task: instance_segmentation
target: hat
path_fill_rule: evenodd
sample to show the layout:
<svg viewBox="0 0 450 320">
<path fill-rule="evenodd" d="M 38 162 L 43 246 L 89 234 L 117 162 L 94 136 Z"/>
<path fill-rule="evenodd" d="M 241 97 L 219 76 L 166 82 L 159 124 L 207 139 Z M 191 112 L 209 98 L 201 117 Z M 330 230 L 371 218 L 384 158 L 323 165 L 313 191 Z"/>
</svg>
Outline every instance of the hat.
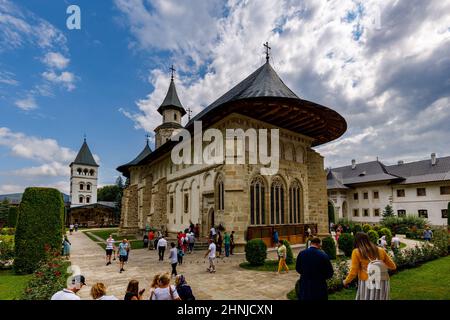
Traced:
<svg viewBox="0 0 450 320">
<path fill-rule="evenodd" d="M 86 285 L 85 281 L 85 277 L 82 275 L 77 275 L 72 277 L 72 283 L 73 285 L 77 284 L 81 284 Z"/>
</svg>

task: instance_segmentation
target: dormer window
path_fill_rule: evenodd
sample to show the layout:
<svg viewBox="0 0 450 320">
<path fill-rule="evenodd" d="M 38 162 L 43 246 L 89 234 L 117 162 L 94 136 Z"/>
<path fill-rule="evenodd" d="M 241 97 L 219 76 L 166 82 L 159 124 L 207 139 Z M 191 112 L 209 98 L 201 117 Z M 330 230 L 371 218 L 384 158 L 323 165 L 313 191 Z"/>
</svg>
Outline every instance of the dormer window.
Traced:
<svg viewBox="0 0 450 320">
<path fill-rule="evenodd" d="M 359 176 L 361 177 L 366 175 L 366 171 L 364 171 L 360 173 Z"/>
</svg>

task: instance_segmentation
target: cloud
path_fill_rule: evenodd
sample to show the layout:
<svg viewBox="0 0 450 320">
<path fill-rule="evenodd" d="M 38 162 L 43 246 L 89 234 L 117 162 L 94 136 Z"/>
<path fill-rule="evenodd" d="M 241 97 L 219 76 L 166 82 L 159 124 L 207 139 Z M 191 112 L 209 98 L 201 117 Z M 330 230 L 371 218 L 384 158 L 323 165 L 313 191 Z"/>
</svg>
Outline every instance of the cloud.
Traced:
<svg viewBox="0 0 450 320">
<path fill-rule="evenodd" d="M 48 67 L 52 68 L 63 69 L 67 67 L 70 61 L 71 60 L 65 57 L 61 54 L 57 52 L 49 52 L 44 56 L 43 61 Z"/>
<path fill-rule="evenodd" d="M 18 85 L 19 83 L 15 78 L 15 74 L 11 72 L 5 71 L 1 71 L 0 69 L 0 84 L 4 84 L 14 86 Z"/>
<path fill-rule="evenodd" d="M 180 65 L 176 85 L 182 103 L 194 110 L 194 115 L 264 63 L 262 43 L 268 40 L 272 48 L 271 64 L 287 85 L 302 98 L 328 106 L 342 114 L 348 123 L 348 131 L 342 138 L 316 149 L 324 155 L 327 166 L 347 165 L 353 157 L 360 161 L 373 160 L 378 156 L 386 161 L 420 159 L 432 152 L 448 156 L 450 129 L 450 26 L 448 18 L 450 14 L 450 3 L 445 1 L 397 0 L 382 1 L 372 0 L 361 2 L 349 0 L 315 1 L 228 1 L 225 7 L 215 3 L 193 2 L 192 6 L 176 1 L 130 1 L 116 0 L 115 3 L 132 36 L 131 49 L 145 52 L 166 51 L 170 53 L 168 60 Z M 169 84 L 168 71 L 160 67 L 149 71 L 149 81 L 155 89 L 144 98 L 137 98 L 135 109 L 122 107 L 121 112 L 135 123 L 135 127 L 151 131 L 162 121 L 156 109 L 163 99 Z M 201 22 L 201 27 L 185 28 L 186 25 L 198 26 Z"/>
<path fill-rule="evenodd" d="M 52 83 L 60 85 L 64 87 L 69 91 L 71 91 L 75 89 L 75 85 L 74 84 L 76 80 L 76 78 L 74 74 L 70 72 L 66 71 L 64 71 L 59 74 L 53 71 L 46 71 L 42 73 L 43 78 L 48 81 Z"/>
<path fill-rule="evenodd" d="M 15 101 L 15 105 L 19 108 L 26 111 L 32 110 L 37 108 L 38 107 L 36 103 L 35 98 L 31 96 L 26 97 L 28 98 L 20 99 Z"/>
</svg>

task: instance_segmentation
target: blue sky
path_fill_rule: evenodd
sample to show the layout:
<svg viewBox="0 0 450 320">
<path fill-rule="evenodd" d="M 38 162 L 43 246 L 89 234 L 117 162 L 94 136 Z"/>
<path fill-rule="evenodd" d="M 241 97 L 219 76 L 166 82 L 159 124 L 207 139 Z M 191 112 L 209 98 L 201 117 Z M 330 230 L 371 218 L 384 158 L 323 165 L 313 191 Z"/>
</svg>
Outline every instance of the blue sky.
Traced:
<svg viewBox="0 0 450 320">
<path fill-rule="evenodd" d="M 320 2 L 308 0 L 302 1 L 182 1 L 174 0 L 56 1 L 52 0 L 18 1 L 0 0 L 0 193 L 19 192 L 29 185 L 55 186 L 64 191 L 69 190 L 68 165 L 80 147 L 85 133 L 90 147 L 100 162 L 100 185 L 112 183 L 118 175 L 115 167 L 132 159 L 144 146 L 146 132 L 152 133 L 162 118 L 155 112 L 166 92 L 170 76 L 168 66 L 175 63 L 177 89 L 183 104 L 193 109 L 195 114 L 253 71 L 264 62 L 262 42 L 270 41 L 272 49 L 272 65 L 288 86 L 301 97 L 333 108 L 347 119 L 349 129 L 342 138 L 317 149 L 325 156 L 327 166 L 346 165 L 353 157 L 362 162 L 379 158 L 387 163 L 424 159 L 433 151 L 440 156 L 450 155 L 449 135 L 450 106 L 450 4 L 440 1 L 357 1 L 349 0 Z M 76 3 L 81 9 L 81 30 L 68 30 L 66 26 L 66 7 Z"/>
</svg>

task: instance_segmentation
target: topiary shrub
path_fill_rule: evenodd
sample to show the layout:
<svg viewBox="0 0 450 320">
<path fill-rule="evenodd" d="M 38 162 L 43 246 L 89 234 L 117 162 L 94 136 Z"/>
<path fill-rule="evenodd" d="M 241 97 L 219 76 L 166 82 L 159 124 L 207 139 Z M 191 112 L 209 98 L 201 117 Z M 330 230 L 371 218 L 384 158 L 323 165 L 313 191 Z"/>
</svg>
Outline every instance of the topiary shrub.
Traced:
<svg viewBox="0 0 450 320">
<path fill-rule="evenodd" d="M 362 228 L 363 230 L 363 232 L 368 233 L 371 229 L 372 231 L 372 229 L 371 225 L 367 224 L 364 224 Z"/>
<path fill-rule="evenodd" d="M 287 265 L 294 263 L 294 258 L 293 254 L 292 249 L 289 242 L 287 240 L 283 240 L 283 243 L 286 247 L 286 264 L 289 264 Z"/>
<path fill-rule="evenodd" d="M 338 243 L 339 249 L 343 251 L 346 257 L 351 257 L 354 245 L 354 236 L 350 234 L 344 233 L 339 237 Z"/>
<path fill-rule="evenodd" d="M 15 228 L 17 223 L 18 211 L 17 207 L 11 207 L 9 208 L 8 217 L 8 226 L 11 228 Z"/>
<path fill-rule="evenodd" d="M 327 254 L 331 260 L 337 259 L 336 258 L 336 247 L 334 239 L 330 236 L 326 237 L 322 240 L 322 248 L 325 253 L 327 253 Z"/>
<path fill-rule="evenodd" d="M 388 245 L 392 244 L 391 243 L 392 235 L 391 231 L 387 228 L 382 228 L 381 230 L 380 228 L 379 235 L 380 237 L 385 236 L 386 236 L 386 240 Z"/>
<path fill-rule="evenodd" d="M 377 245 L 379 237 L 380 237 L 378 233 L 374 230 L 369 230 L 369 232 L 367 233 L 370 240 L 370 241 L 376 245 Z"/>
<path fill-rule="evenodd" d="M 246 255 L 246 259 L 251 265 L 256 266 L 263 265 L 267 257 L 267 247 L 265 243 L 260 239 L 252 239 L 246 243 L 245 250 Z"/>
<path fill-rule="evenodd" d="M 16 273 L 32 273 L 39 265 L 46 255 L 46 250 L 61 250 L 64 210 L 63 200 L 61 194 L 58 190 L 50 188 L 36 188 L 34 187 L 25 189 L 19 209 L 19 219 L 18 217 L 15 239 L 15 252 L 14 269 Z"/>
<path fill-rule="evenodd" d="M 363 230 L 361 226 L 362 225 L 356 224 L 355 224 L 352 230 L 353 234 L 356 234 L 358 232 L 362 232 Z"/>
</svg>

